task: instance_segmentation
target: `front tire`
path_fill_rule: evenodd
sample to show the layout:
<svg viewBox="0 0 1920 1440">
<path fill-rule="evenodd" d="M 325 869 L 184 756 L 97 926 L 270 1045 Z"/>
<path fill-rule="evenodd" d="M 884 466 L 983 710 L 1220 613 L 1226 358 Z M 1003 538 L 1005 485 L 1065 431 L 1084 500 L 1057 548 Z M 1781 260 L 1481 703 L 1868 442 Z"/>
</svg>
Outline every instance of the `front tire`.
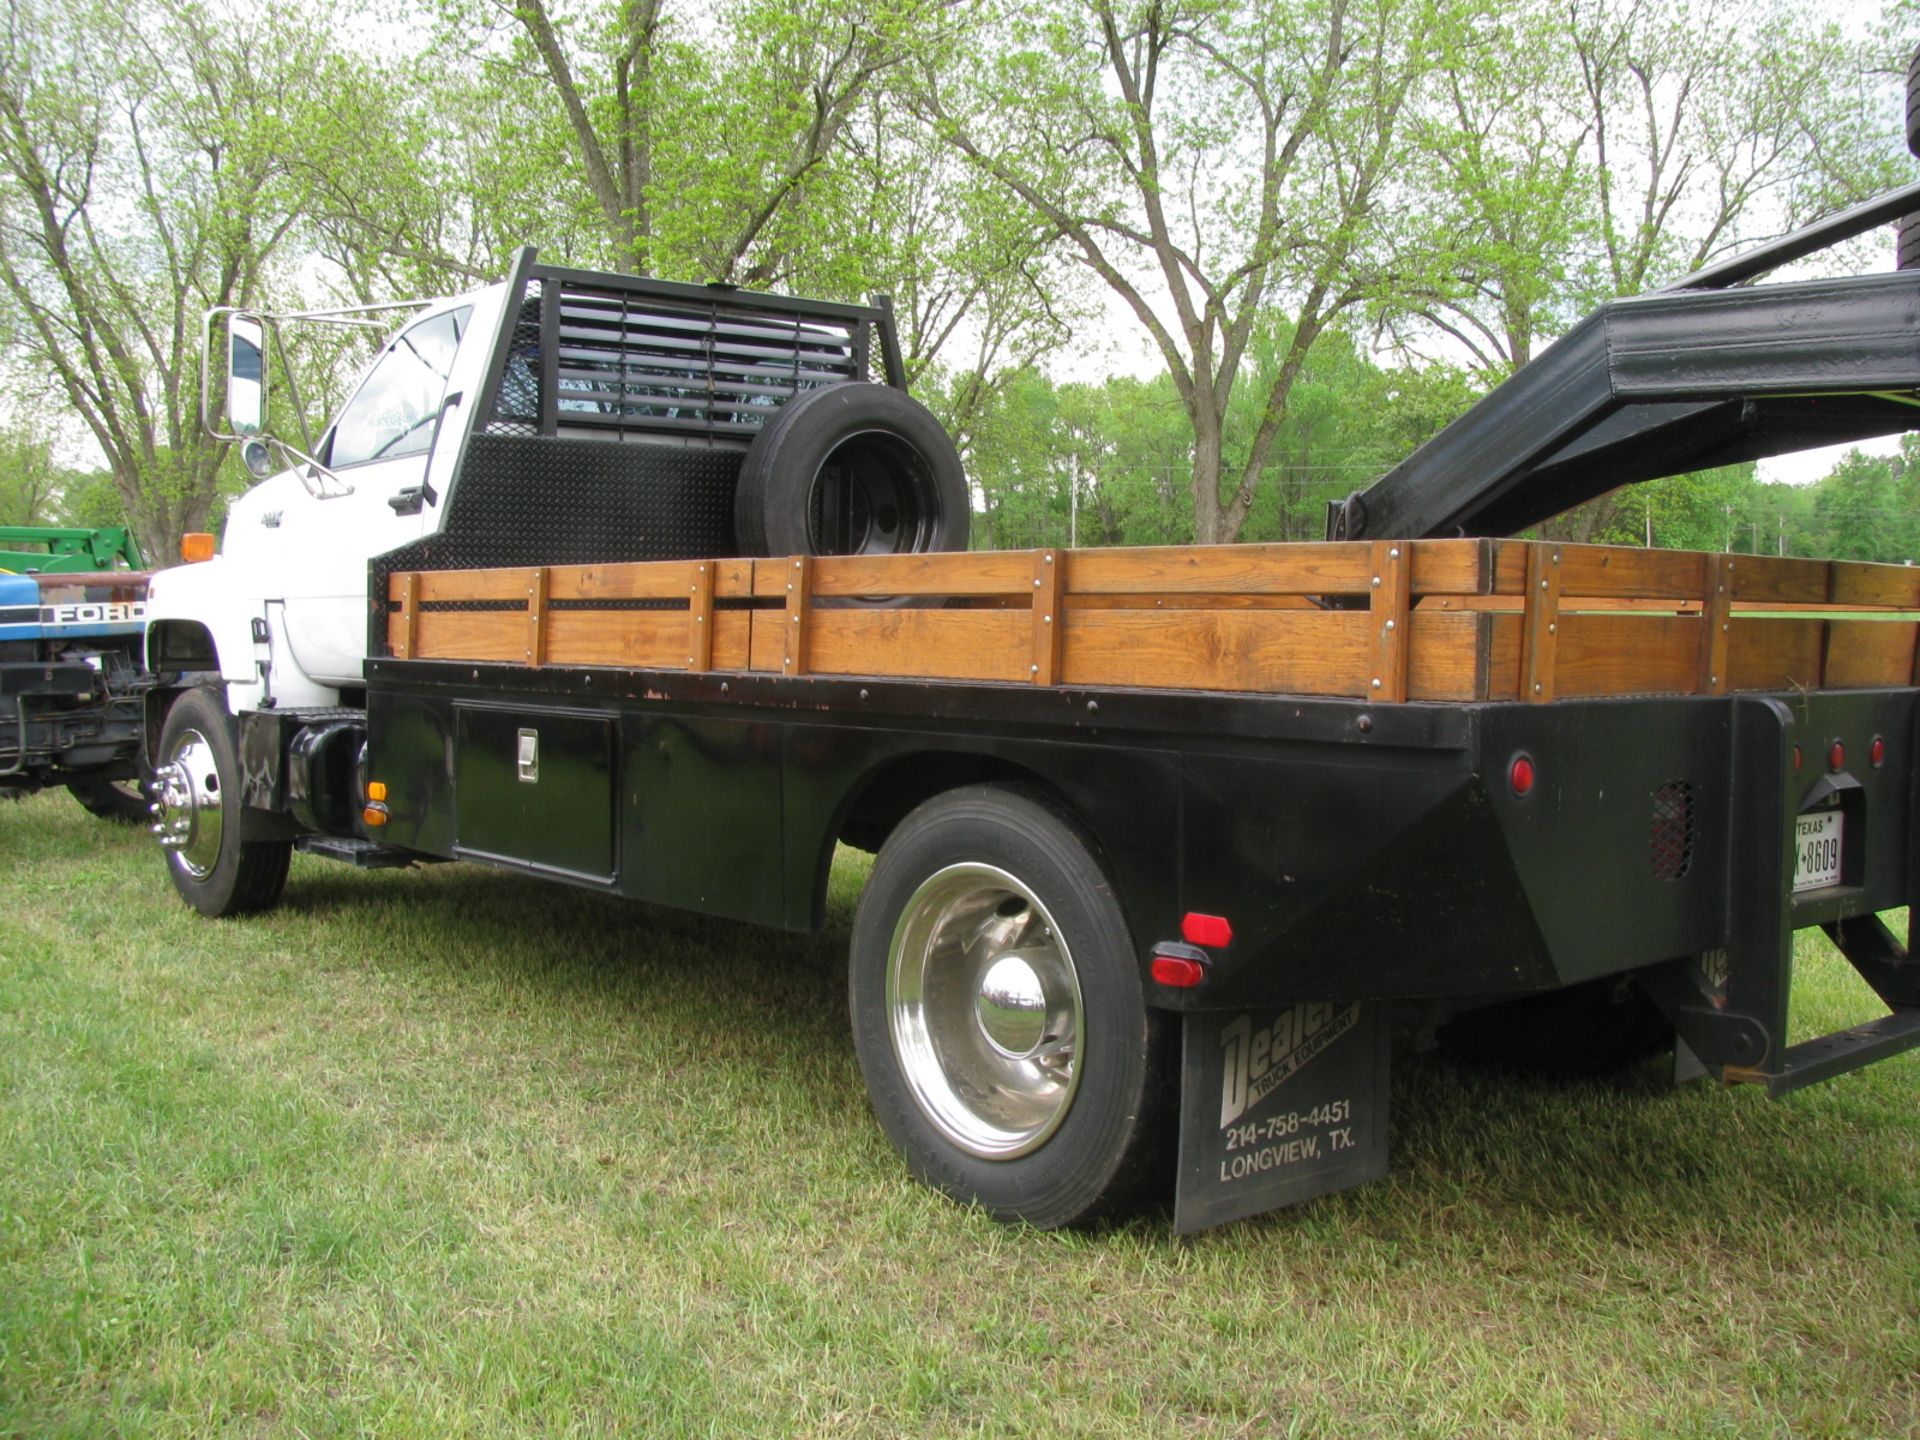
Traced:
<svg viewBox="0 0 1920 1440">
<path fill-rule="evenodd" d="M 205 686 L 184 692 L 167 713 L 152 784 L 158 808 L 155 829 L 167 854 L 168 871 L 182 898 L 204 915 L 218 917 L 267 909 L 277 901 L 286 882 L 292 845 L 288 840 L 243 840 L 243 806 L 235 722 L 218 694 Z"/>
<path fill-rule="evenodd" d="M 908 815 L 882 848 L 856 915 L 848 980 L 856 1046 L 876 1116 L 918 1179 L 964 1202 L 979 1204 L 995 1217 L 1049 1228 L 1085 1222 L 1131 1205 L 1156 1178 L 1167 1096 L 1168 1022 L 1146 1006 L 1140 967 L 1115 892 L 1085 833 L 1072 819 L 1039 795 L 980 785 L 938 796 Z"/>
</svg>

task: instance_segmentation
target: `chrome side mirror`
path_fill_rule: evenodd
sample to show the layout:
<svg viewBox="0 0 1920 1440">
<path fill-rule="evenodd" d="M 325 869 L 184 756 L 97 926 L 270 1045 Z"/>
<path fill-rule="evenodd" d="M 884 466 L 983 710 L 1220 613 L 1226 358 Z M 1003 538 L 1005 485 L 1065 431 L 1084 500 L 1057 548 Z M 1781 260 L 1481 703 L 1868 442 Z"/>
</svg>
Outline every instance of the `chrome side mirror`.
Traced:
<svg viewBox="0 0 1920 1440">
<path fill-rule="evenodd" d="M 228 318 L 227 419 L 233 433 L 242 436 L 258 436 L 266 426 L 267 379 L 264 355 L 264 324 L 258 316 L 235 313 Z M 257 475 L 268 473 L 255 468 L 250 452 L 252 447 L 243 447 L 243 456 L 249 469 Z"/>
</svg>

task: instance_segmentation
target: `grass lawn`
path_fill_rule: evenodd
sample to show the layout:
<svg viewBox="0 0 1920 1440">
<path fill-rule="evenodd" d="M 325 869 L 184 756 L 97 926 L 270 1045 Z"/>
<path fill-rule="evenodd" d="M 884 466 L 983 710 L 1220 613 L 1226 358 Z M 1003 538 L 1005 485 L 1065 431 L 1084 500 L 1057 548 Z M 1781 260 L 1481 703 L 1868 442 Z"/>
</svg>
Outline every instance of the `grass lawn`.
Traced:
<svg viewBox="0 0 1920 1440">
<path fill-rule="evenodd" d="M 869 1117 L 844 1017 L 844 944 L 864 866 L 843 857 L 827 935 L 802 939 L 630 905 L 465 866 L 372 876 L 297 857 L 284 907 L 250 921 L 204 922 L 177 902 L 146 836 L 102 824 L 56 794 L 0 809 L 0 1436 L 948 1435 L 1885 1436 L 1920 1431 L 1920 1057 L 1904 1057 L 1772 1105 L 1752 1090 L 1663 1089 L 1655 1066 L 1613 1085 L 1520 1084 L 1396 1054 L 1391 1179 L 1340 1196 L 1182 1241 L 1159 1215 L 1091 1234 L 1047 1235 L 1000 1227 L 913 1185 Z M 1828 1029 L 1873 1004 L 1838 956 L 1805 939 L 1795 1021 Z"/>
</svg>

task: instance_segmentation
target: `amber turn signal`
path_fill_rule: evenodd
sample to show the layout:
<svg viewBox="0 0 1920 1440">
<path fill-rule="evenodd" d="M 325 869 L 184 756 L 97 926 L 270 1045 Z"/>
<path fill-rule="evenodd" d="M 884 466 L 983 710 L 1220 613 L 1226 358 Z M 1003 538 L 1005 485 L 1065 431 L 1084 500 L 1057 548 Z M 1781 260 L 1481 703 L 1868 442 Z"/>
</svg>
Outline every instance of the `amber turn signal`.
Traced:
<svg viewBox="0 0 1920 1440">
<path fill-rule="evenodd" d="M 198 563 L 213 559 L 215 552 L 215 537 L 209 532 L 189 532 L 182 536 L 180 547 L 181 560 L 186 563 Z"/>
<path fill-rule="evenodd" d="M 386 801 L 388 794 L 388 789 L 384 782 L 370 781 L 367 785 L 367 798 L 371 801 Z"/>
<path fill-rule="evenodd" d="M 370 827 L 384 826 L 387 822 L 389 813 L 385 805 L 376 802 L 367 804 L 363 810 L 363 823 Z"/>
</svg>

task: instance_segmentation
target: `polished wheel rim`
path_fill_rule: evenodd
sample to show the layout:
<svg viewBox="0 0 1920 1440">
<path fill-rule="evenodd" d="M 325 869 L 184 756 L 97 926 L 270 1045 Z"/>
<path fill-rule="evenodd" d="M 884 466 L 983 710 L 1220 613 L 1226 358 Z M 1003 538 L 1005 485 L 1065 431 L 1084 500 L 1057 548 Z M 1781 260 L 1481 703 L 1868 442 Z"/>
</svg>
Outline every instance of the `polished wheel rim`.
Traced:
<svg viewBox="0 0 1920 1440">
<path fill-rule="evenodd" d="M 993 1159 L 1015 1158 L 1039 1147 L 1065 1119 L 1077 1087 L 1082 1001 L 1072 955 L 1050 914 L 1025 883 L 997 867 L 968 862 L 941 869 L 921 884 L 904 907 L 890 947 L 887 984 L 891 1036 L 903 1073 L 921 1108 L 946 1139 L 972 1155 Z"/>
<path fill-rule="evenodd" d="M 223 828 L 223 810 L 218 771 L 212 746 L 201 732 L 187 728 L 178 736 L 165 763 L 155 769 L 152 783 L 155 821 L 153 831 L 163 848 L 169 851 L 194 878 L 205 878 L 218 860 Z"/>
</svg>

